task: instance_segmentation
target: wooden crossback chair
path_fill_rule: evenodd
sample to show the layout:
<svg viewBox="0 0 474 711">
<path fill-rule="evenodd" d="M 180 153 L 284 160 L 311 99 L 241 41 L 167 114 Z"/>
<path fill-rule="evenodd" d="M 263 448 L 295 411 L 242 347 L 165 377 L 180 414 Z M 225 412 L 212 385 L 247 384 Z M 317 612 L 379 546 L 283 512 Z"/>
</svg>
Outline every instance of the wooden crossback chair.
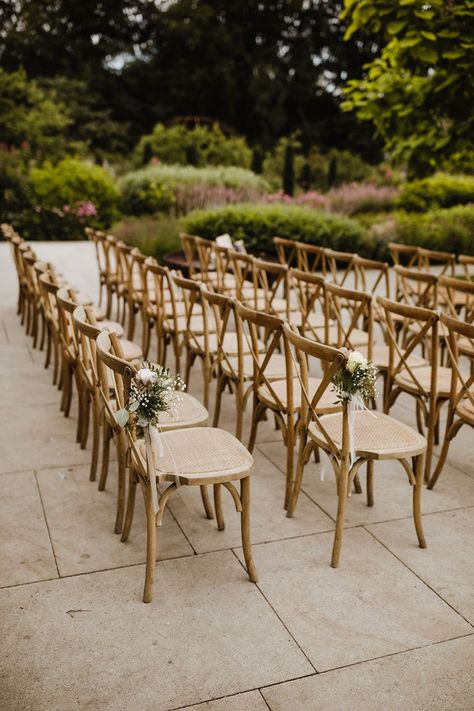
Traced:
<svg viewBox="0 0 474 711">
<path fill-rule="evenodd" d="M 446 314 L 440 314 L 440 329 L 445 340 L 448 354 L 448 362 L 451 368 L 451 386 L 445 434 L 442 448 L 438 462 L 427 485 L 430 490 L 434 487 L 444 467 L 451 441 L 455 438 L 461 427 L 467 424 L 474 429 L 474 324 L 464 322 Z M 470 363 L 469 374 L 464 373 L 460 366 L 460 359 L 461 351 L 459 347 L 460 342 L 464 344 L 464 353 L 468 352 Z"/>
<path fill-rule="evenodd" d="M 468 323 L 474 322 L 474 281 L 460 278 L 445 276 L 439 277 L 439 292 L 442 293 L 444 303 L 446 308 L 446 312 L 454 318 L 458 318 Z"/>
<path fill-rule="evenodd" d="M 296 325 L 303 335 L 310 333 L 315 340 L 324 341 L 326 337 L 326 329 L 329 322 L 328 305 L 325 289 L 326 281 L 322 275 L 296 269 L 289 269 L 289 276 L 292 293 L 297 303 L 297 308 L 290 313 L 290 320 L 292 324 Z"/>
<path fill-rule="evenodd" d="M 217 524 L 220 531 L 225 527 L 221 499 L 222 486 L 231 493 L 237 510 L 241 513 L 242 542 L 249 580 L 257 582 L 257 574 L 253 560 L 250 539 L 250 476 L 253 466 L 253 459 L 243 445 L 230 434 L 221 429 L 205 427 L 196 427 L 184 430 L 180 429 L 160 433 L 165 455 L 161 457 L 154 456 L 154 462 L 147 457 L 144 442 L 135 438 L 132 430 L 125 430 L 130 453 L 130 480 L 126 514 L 121 541 L 126 541 L 129 536 L 133 518 L 136 486 L 139 482 L 143 495 L 147 520 L 147 554 L 143 602 L 151 602 L 156 558 L 156 527 L 161 525 L 168 499 L 176 491 L 177 485 L 198 486 L 213 485 Z M 97 352 L 102 363 L 114 373 L 116 406 L 122 408 L 128 403 L 131 380 L 137 372 L 130 364 L 113 354 L 111 341 L 106 331 L 97 337 Z M 158 483 L 170 483 L 160 496 L 155 490 Z M 240 496 L 233 484 L 240 481 Z M 158 511 L 155 506 L 155 495 L 159 502 Z"/>
<path fill-rule="evenodd" d="M 56 301 L 56 296 L 59 286 L 52 277 L 49 269 L 40 275 L 38 282 L 42 298 L 47 338 L 47 348 L 46 353 L 45 368 L 49 367 L 52 357 L 53 363 L 53 384 L 60 386 L 61 351 L 60 349 L 58 311 Z"/>
<path fill-rule="evenodd" d="M 436 311 L 419 307 L 409 306 L 378 297 L 378 302 L 385 314 L 386 322 L 386 333 L 389 339 L 390 355 L 387 394 L 383 411 L 388 412 L 402 392 L 412 396 L 416 402 L 416 413 L 418 430 L 421 434 L 426 430 L 427 447 L 425 467 L 425 481 L 429 480 L 431 473 L 433 447 L 439 440 L 440 409 L 450 398 L 451 369 L 439 364 L 439 318 Z M 403 330 L 410 331 L 410 337 L 401 341 L 396 339 L 394 316 L 403 319 L 402 326 Z M 421 354 L 425 356 L 427 364 L 415 367 L 410 364 L 409 356 Z"/>
<path fill-rule="evenodd" d="M 324 247 L 311 244 L 307 244 L 302 242 L 296 242 L 297 260 L 296 266 L 299 270 L 313 273 L 318 272 L 325 276 L 327 272 L 326 255 L 326 251 Z"/>
<path fill-rule="evenodd" d="M 403 467 L 413 488 L 413 512 L 417 536 L 420 547 L 426 547 L 422 526 L 421 511 L 421 495 L 423 484 L 423 463 L 426 444 L 424 437 L 391 417 L 377 413 L 376 417 L 365 411 L 356 411 L 355 416 L 355 462 L 350 462 L 350 437 L 347 402 L 343 404 L 337 413 L 328 413 L 323 401 L 331 387 L 331 381 L 336 372 L 345 365 L 347 356 L 341 351 L 315 342 L 299 335 L 286 323 L 283 327 L 289 372 L 289 382 L 293 381 L 295 372 L 299 375 L 300 387 L 299 451 L 295 482 L 287 515 L 293 515 L 301 486 L 304 467 L 314 447 L 322 448 L 329 458 L 336 480 L 338 503 L 335 534 L 331 562 L 332 567 L 338 567 L 343 535 L 347 498 L 352 482 L 363 464 L 367 463 L 367 498 L 369 506 L 373 505 L 373 469 L 375 460 L 387 459 L 398 460 Z M 325 374 L 316 390 L 310 387 L 309 362 L 312 358 L 325 365 L 321 368 Z"/>
<path fill-rule="evenodd" d="M 415 269 L 410 269 L 397 265 L 394 270 L 396 281 L 396 288 L 397 300 L 401 303 L 421 308 L 428 308 L 435 309 L 438 304 L 438 277 L 432 273 Z"/>
<path fill-rule="evenodd" d="M 107 236 L 104 232 L 88 227 L 86 227 L 84 231 L 88 239 L 94 244 L 97 266 L 99 274 L 99 300 L 98 305 L 101 306 L 104 298 L 103 291 L 107 292 L 107 281 L 108 267 L 107 250 L 108 252 Z"/>
<path fill-rule="evenodd" d="M 456 254 L 419 247 L 418 250 L 418 268 L 424 271 L 436 273 L 437 276 L 448 275 L 454 276 L 456 263 Z"/>
<path fill-rule="evenodd" d="M 288 318 L 290 310 L 288 270 L 287 266 L 276 262 L 272 262 L 252 257 L 252 267 L 254 290 L 254 297 L 253 299 L 248 296 L 245 300 L 252 308 L 263 311 L 266 313 L 278 315 Z"/>
<path fill-rule="evenodd" d="M 464 274 L 464 278 L 467 280 L 474 280 L 474 255 L 458 255 L 458 262 L 461 266 Z"/>
<path fill-rule="evenodd" d="M 235 429 L 235 434 L 238 439 L 242 439 L 243 418 L 247 402 L 252 391 L 252 385 L 254 372 L 253 359 L 250 348 L 250 341 L 245 335 L 236 315 L 236 300 L 231 297 L 213 292 L 202 286 L 201 291 L 203 302 L 208 304 L 214 313 L 214 319 L 218 349 L 215 367 L 216 385 L 216 397 L 213 426 L 218 426 L 220 416 L 222 393 L 228 386 L 234 395 L 236 408 Z M 284 378 L 286 373 L 284 355 L 276 352 L 272 357 L 266 369 L 267 377 L 271 379 L 279 379 Z M 265 346 L 263 342 L 257 339 L 258 357 L 261 361 L 265 358 Z M 236 332 L 229 332 L 229 326 L 236 323 Z"/>
<path fill-rule="evenodd" d="M 237 320 L 237 327 L 243 335 L 253 358 L 252 412 L 251 427 L 248 447 L 252 452 L 256 441 L 258 425 L 268 410 L 272 413 L 282 434 L 283 441 L 287 449 L 285 494 L 284 507 L 288 507 L 293 484 L 294 454 L 296 433 L 295 426 L 299 416 L 299 401 L 298 392 L 299 384 L 295 376 L 294 382 L 288 380 L 288 366 L 285 358 L 284 376 L 278 379 L 276 371 L 282 369 L 283 361 L 277 357 L 284 353 L 283 334 L 284 320 L 276 316 L 257 311 L 237 302 L 236 306 Z M 259 335 L 263 330 L 267 333 L 265 353 L 259 354 Z M 319 388 L 320 378 L 311 378 L 310 386 L 313 390 Z M 334 397 L 327 405 L 334 408 Z"/>
<path fill-rule="evenodd" d="M 374 295 L 381 295 L 386 298 L 390 298 L 390 267 L 388 263 L 364 258 L 356 254 L 353 259 L 353 266 L 355 273 L 355 288 Z"/>
<path fill-rule="evenodd" d="M 280 263 L 289 267 L 295 267 L 297 264 L 297 242 L 292 239 L 287 239 L 276 236 L 272 238 L 277 254 L 278 259 Z"/>
<path fill-rule="evenodd" d="M 180 233 L 179 237 L 182 245 L 187 265 L 189 278 L 195 278 L 199 270 L 197 266 L 199 259 L 196 242 L 197 236 L 184 233 Z"/>
<path fill-rule="evenodd" d="M 320 340 L 325 344 L 340 348 L 345 347 L 352 350 L 356 350 L 361 347 L 366 347 L 369 359 L 371 359 L 374 339 L 373 324 L 372 298 L 370 294 L 358 290 L 345 288 L 327 281 L 325 285 L 325 294 L 327 301 L 327 313 L 329 317 L 326 321 L 323 331 L 325 337 Z"/>
<path fill-rule="evenodd" d="M 356 254 L 354 253 L 338 251 L 326 248 L 325 251 L 325 258 L 329 273 L 330 273 L 332 280 L 335 284 L 349 288 L 354 286 L 355 273 L 354 260 Z"/>
<path fill-rule="evenodd" d="M 264 292 L 255 282 L 254 274 L 253 257 L 249 254 L 229 249 L 228 253 L 229 263 L 234 281 L 234 289 L 233 294 L 238 300 L 242 301 L 249 300 L 250 303 L 257 303 L 258 300 L 263 301 L 265 297 Z"/>
<path fill-rule="evenodd" d="M 419 247 L 395 242 L 389 242 L 388 246 L 392 260 L 394 265 L 406 266 L 408 268 L 419 268 Z"/>
<path fill-rule="evenodd" d="M 218 344 L 216 334 L 216 325 L 211 311 L 203 304 L 201 294 L 201 282 L 175 275 L 173 279 L 174 284 L 180 289 L 183 296 L 184 310 L 183 340 L 186 351 L 185 375 L 184 379 L 187 384 L 190 378 L 191 369 L 196 359 L 200 360 L 203 374 L 204 405 L 207 409 L 209 405 L 209 390 L 215 371 L 215 367 L 218 350 Z"/>
</svg>

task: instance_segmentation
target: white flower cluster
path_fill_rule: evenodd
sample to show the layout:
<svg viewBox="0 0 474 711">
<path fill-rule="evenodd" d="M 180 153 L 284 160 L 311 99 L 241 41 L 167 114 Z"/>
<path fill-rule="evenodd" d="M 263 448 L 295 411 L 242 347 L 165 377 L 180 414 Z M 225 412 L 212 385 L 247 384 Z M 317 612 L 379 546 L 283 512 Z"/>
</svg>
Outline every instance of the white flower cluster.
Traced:
<svg viewBox="0 0 474 711">
<path fill-rule="evenodd" d="M 151 383 L 156 382 L 157 378 L 157 373 L 148 368 L 142 368 L 137 371 L 136 378 L 144 384 L 142 385 L 147 385 Z"/>
<path fill-rule="evenodd" d="M 350 373 L 354 373 L 354 371 L 358 368 L 365 370 L 368 368 L 368 360 L 363 354 L 358 351 L 351 351 L 346 364 L 346 368 Z"/>
</svg>

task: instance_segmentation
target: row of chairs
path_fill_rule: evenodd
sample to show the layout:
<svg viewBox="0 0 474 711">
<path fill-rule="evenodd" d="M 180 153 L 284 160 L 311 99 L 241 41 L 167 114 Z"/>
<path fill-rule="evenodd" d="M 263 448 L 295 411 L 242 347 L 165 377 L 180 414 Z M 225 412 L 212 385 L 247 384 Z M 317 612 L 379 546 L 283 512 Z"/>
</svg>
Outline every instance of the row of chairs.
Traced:
<svg viewBox="0 0 474 711">
<path fill-rule="evenodd" d="M 187 393 L 181 393 L 173 408 L 173 416 L 163 412 L 160 422 L 161 435 L 165 456 L 150 463 L 144 442 L 136 439 L 133 432 L 118 425 L 115 415 L 127 402 L 131 381 L 142 364 L 143 356 L 140 346 L 123 338 L 123 329 L 120 323 L 104 319 L 97 321 L 95 317 L 102 315 L 94 307 L 91 299 L 68 285 L 51 264 L 39 261 L 33 249 L 9 225 L 2 225 L 2 232 L 11 244 L 19 282 L 18 311 L 27 327 L 27 333 L 35 338 L 32 325 L 34 312 L 38 314 L 38 331 L 43 330 L 43 337 L 37 338 L 35 345 L 41 348 L 50 342 L 55 361 L 53 380 L 62 391 L 61 408 L 66 416 L 70 413 L 74 382 L 76 386 L 78 402 L 78 424 L 76 439 L 82 448 L 86 447 L 90 428 L 89 424 L 92 413 L 92 438 L 90 480 L 95 480 L 98 466 L 100 443 L 102 438 L 102 462 L 99 483 L 99 490 L 105 489 L 108 474 L 110 441 L 115 440 L 117 451 L 117 506 L 114 531 L 121 534 L 122 543 L 128 540 L 132 526 L 137 484 L 142 489 L 147 519 L 147 556 L 143 601 L 151 602 L 156 555 L 156 527 L 161 525 L 168 500 L 180 485 L 199 486 L 206 517 L 212 519 L 214 515 L 207 488 L 213 486 L 215 516 L 219 531 L 225 527 L 221 493 L 223 487 L 229 492 L 241 517 L 242 542 L 248 574 L 251 581 L 256 582 L 257 576 L 250 543 L 250 477 L 254 462 L 247 449 L 229 433 L 221 429 L 206 427 L 210 415 L 197 399 Z M 153 504 L 152 487 L 168 482 L 168 486 L 160 493 L 158 511 Z M 45 366 L 49 366 L 51 359 L 47 356 Z M 236 487 L 235 483 L 240 483 L 240 494 Z"/>
<path fill-rule="evenodd" d="M 471 385 L 461 370 L 447 366 L 450 388 L 440 391 L 437 355 L 441 337 L 445 342 L 450 364 L 456 362 L 460 338 L 472 344 L 473 334 L 471 325 L 422 307 L 414 307 L 333 284 L 321 275 L 269 263 L 268 273 L 286 274 L 274 296 L 287 304 L 282 312 L 269 308 L 265 299 L 254 309 L 255 282 L 249 282 L 246 298 L 238 299 L 229 289 L 221 294 L 211 284 L 202 282 L 202 275 L 189 279 L 173 273 L 142 255 L 141 264 L 142 301 L 146 301 L 154 317 L 159 310 L 170 313 L 174 324 L 181 318 L 180 347 L 185 347 L 187 372 L 199 355 L 205 376 L 216 380 L 217 390 L 214 424 L 218 423 L 221 397 L 226 385 L 233 387 L 238 408 L 237 425 L 242 431 L 242 414 L 246 401 L 252 397 L 252 421 L 249 449 L 253 448 L 260 419 L 269 411 L 274 414 L 287 446 L 287 471 L 285 501 L 288 516 L 294 513 L 304 467 L 312 449 L 329 451 L 338 484 L 339 506 L 333 564 L 337 564 L 344 517 L 345 496 L 349 480 L 358 488 L 358 469 L 366 461 L 368 504 L 373 504 L 373 461 L 378 458 L 393 458 L 401 460 L 412 484 L 416 483 L 430 441 L 385 414 L 377 416 L 377 426 L 363 414 L 358 418 L 357 443 L 369 442 L 345 480 L 340 471 L 347 441 L 333 436 L 320 443 L 318 437 L 325 428 L 317 418 L 335 415 L 332 421 L 342 436 L 347 417 L 341 417 L 327 391 L 329 380 L 325 379 L 333 363 L 340 363 L 345 356 L 338 350 L 341 345 L 365 347 L 372 357 L 377 346 L 370 334 L 375 323 L 380 330 L 387 360 L 385 403 L 387 413 L 400 391 L 406 392 L 417 398 L 418 427 L 423 430 L 423 420 L 428 420 L 428 435 L 437 436 L 441 404 L 449 401 L 448 426 L 442 455 L 462 423 L 473 424 Z M 162 327 L 157 330 L 158 341 L 165 342 L 169 333 Z M 295 478 L 293 468 L 293 450 L 298 444 L 298 458 Z M 302 292 L 301 300 L 292 301 L 295 289 Z M 285 300 L 285 280 L 293 285 Z M 307 365 L 311 358 L 316 361 L 314 373 Z M 408 467 L 408 458 L 413 455 L 415 469 Z M 421 490 L 415 486 L 417 508 Z M 314 304 L 322 305 L 321 314 L 314 311 Z M 152 276 L 154 268 L 159 278 L 159 285 Z M 422 453 L 413 454 L 417 446 Z"/>
<path fill-rule="evenodd" d="M 415 398 L 417 423 L 420 432 L 426 431 L 428 446 L 424 478 L 433 487 L 441 468 L 433 468 L 433 447 L 440 442 L 440 417 L 442 406 L 450 401 L 452 370 L 447 361 L 446 335 L 440 329 L 436 310 L 440 305 L 453 317 L 472 323 L 474 300 L 474 282 L 426 270 L 437 263 L 454 264 L 454 255 L 400 245 L 390 244 L 395 261 L 417 254 L 417 268 L 396 266 L 318 247 L 275 238 L 275 244 L 280 253 L 280 263 L 262 260 L 198 237 L 182 235 L 183 247 L 188 259 L 190 279 L 184 279 L 134 250 L 130 250 L 129 274 L 137 264 L 135 283 L 142 285 L 133 301 L 145 304 L 142 314 L 144 339 L 148 346 L 150 330 L 154 324 L 160 347 L 157 354 L 159 362 L 164 362 L 167 342 L 173 342 L 176 369 L 180 371 L 180 353 L 186 351 L 185 380 L 189 379 L 191 367 L 196 361 L 201 363 L 204 378 L 204 403 L 208 408 L 210 384 L 217 382 L 214 424 L 218 425 L 222 392 L 226 386 L 233 388 L 236 400 L 236 436 L 241 437 L 244 411 L 253 386 L 252 357 L 235 328 L 236 315 L 228 301 L 234 299 L 256 310 L 284 319 L 318 342 L 336 347 L 358 348 L 375 362 L 384 380 L 384 411 L 388 413 L 400 394 L 404 392 Z M 403 313 L 392 312 L 390 325 L 386 311 L 377 300 L 379 293 L 386 300 L 390 294 L 391 271 L 395 278 L 398 305 L 407 306 Z M 472 369 L 473 351 L 468 338 L 459 336 L 458 352 L 468 358 Z M 270 363 L 273 379 L 286 378 L 280 357 Z M 292 247 L 303 269 L 289 268 L 284 259 L 291 263 L 293 257 L 287 251 L 283 259 L 280 251 Z M 346 261 L 346 269 L 334 269 L 334 259 Z M 324 274 L 324 264 L 331 264 L 331 280 Z M 466 269 L 474 259 L 464 256 L 461 260 Z M 105 235 L 95 235 L 96 248 Z M 353 274 L 352 288 L 343 290 Z M 315 255 L 319 262 L 309 262 L 309 254 Z M 220 298 L 220 309 L 211 301 Z M 428 320 L 423 310 L 432 312 Z M 109 245 L 114 238 L 105 237 Z M 313 271 L 320 265 L 322 273 Z"/>
</svg>

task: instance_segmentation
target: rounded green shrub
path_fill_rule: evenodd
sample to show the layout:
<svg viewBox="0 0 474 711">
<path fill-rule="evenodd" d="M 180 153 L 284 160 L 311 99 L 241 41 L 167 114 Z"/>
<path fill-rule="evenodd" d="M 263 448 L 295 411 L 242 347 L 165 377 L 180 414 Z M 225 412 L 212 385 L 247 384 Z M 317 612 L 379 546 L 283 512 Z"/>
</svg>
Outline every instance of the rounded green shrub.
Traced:
<svg viewBox="0 0 474 711">
<path fill-rule="evenodd" d="M 365 239 L 365 229 L 352 219 L 325 213 L 307 207 L 279 204 L 239 204 L 212 210 L 195 211 L 182 218 L 182 224 L 185 231 L 211 239 L 222 233 L 229 233 L 234 240 L 243 239 L 248 249 L 252 252 L 274 253 L 273 237 L 278 236 L 341 250 L 367 252 L 368 246 Z"/>
<path fill-rule="evenodd" d="M 405 184 L 402 188 L 400 194 L 399 207 L 405 210 L 421 212 L 436 208 L 446 208 L 474 202 L 474 176 L 468 175 L 450 175 L 446 173 L 438 173 L 432 176 Z"/>
<path fill-rule="evenodd" d="M 183 214 L 195 208 L 258 199 L 268 187 L 264 179 L 249 170 L 233 166 L 211 166 L 204 168 L 189 166 L 159 164 L 128 173 L 123 177 L 120 184 L 122 195 L 122 209 L 125 214 L 134 215 L 152 214 L 158 212 L 173 212 Z"/>
<path fill-rule="evenodd" d="M 396 239 L 401 242 L 408 244 L 412 244 L 435 250 L 468 254 L 474 254 L 474 204 L 443 209 L 433 210 L 423 214 L 405 213 L 399 212 L 394 214 Z"/>
<path fill-rule="evenodd" d="M 141 138 L 135 150 L 135 159 L 138 164 L 147 165 L 150 160 L 158 160 L 163 163 L 172 164 L 190 165 L 201 167 L 212 165 L 231 165 L 249 168 L 252 160 L 252 153 L 244 138 L 237 136 L 226 136 L 217 123 L 211 126 L 200 125 L 190 128 L 183 124 L 177 124 L 167 127 L 161 123 L 157 123 L 153 129 L 152 133 Z"/>
<path fill-rule="evenodd" d="M 108 226 L 118 215 L 119 191 L 112 176 L 105 170 L 99 166 L 73 158 L 65 158 L 56 165 L 46 163 L 43 167 L 31 169 L 30 177 L 33 193 L 36 200 L 40 207 L 52 208 L 64 210 L 65 205 L 67 210 L 81 204 L 89 203 L 95 206 L 97 222 L 102 226 Z"/>
</svg>

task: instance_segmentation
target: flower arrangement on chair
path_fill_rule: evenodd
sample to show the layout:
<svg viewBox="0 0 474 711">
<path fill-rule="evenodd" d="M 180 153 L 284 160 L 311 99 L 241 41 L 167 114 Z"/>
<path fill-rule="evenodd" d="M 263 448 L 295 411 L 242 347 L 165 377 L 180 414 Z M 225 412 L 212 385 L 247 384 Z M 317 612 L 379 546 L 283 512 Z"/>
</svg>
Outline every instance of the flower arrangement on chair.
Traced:
<svg viewBox="0 0 474 711">
<path fill-rule="evenodd" d="M 146 361 L 144 368 L 139 369 L 131 381 L 128 401 L 125 406 L 116 413 L 117 422 L 122 427 L 128 426 L 136 439 L 144 439 L 145 443 L 147 463 L 150 472 L 155 472 L 155 457 L 161 458 L 164 454 L 163 444 L 158 430 L 160 413 L 169 412 L 172 408 L 173 403 L 177 403 L 179 397 L 176 393 L 184 390 L 186 386 L 179 375 L 172 375 L 169 369 Z M 160 510 L 156 486 L 152 486 L 152 497 L 155 513 Z M 179 486 L 179 477 L 176 477 L 176 486 Z"/>
<path fill-rule="evenodd" d="M 366 410 L 370 412 L 366 406 L 365 402 L 376 398 L 376 384 L 377 370 L 376 366 L 358 351 L 349 351 L 346 363 L 335 373 L 332 379 L 332 383 L 335 389 L 338 401 L 347 408 L 349 432 L 349 467 L 355 462 L 355 411 L 360 410 Z M 375 417 L 375 413 L 370 413 Z"/>
<path fill-rule="evenodd" d="M 116 413 L 116 419 L 120 426 L 127 426 L 135 431 L 136 438 L 142 438 L 146 433 L 146 428 L 159 426 L 159 413 L 164 412 L 169 412 L 177 397 L 176 392 L 184 391 L 186 386 L 179 375 L 172 375 L 169 369 L 164 367 L 147 362 L 146 367 L 139 369 L 131 382 L 129 397 L 127 405 Z"/>
</svg>

